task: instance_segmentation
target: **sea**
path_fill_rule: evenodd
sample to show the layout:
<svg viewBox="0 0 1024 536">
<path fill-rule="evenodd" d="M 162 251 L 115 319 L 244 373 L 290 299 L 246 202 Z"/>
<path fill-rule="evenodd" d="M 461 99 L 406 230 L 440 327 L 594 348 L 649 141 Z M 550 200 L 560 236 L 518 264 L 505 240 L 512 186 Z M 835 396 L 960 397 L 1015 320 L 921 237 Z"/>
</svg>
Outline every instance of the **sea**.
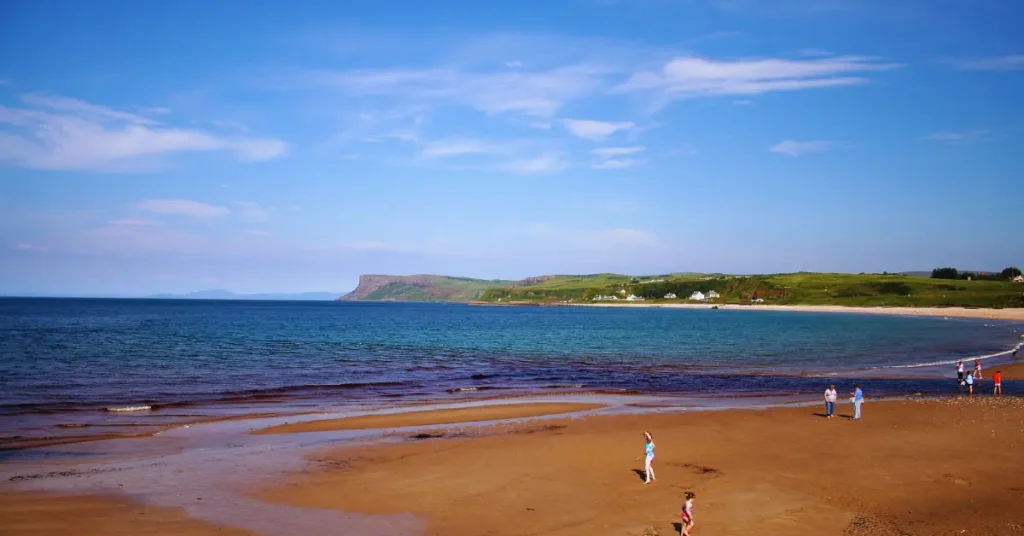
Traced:
<svg viewBox="0 0 1024 536">
<path fill-rule="evenodd" d="M 691 309 L 479 306 L 461 304 L 105 299 L 0 298 L 0 442 L 78 434 L 114 434 L 205 418 L 320 410 L 336 405 L 378 407 L 543 393 L 643 393 L 728 398 L 819 393 L 831 382 L 842 392 L 858 382 L 868 395 L 945 394 L 956 392 L 954 361 L 983 358 L 987 367 L 1009 358 L 1009 351 L 1021 343 L 1024 325 L 990 320 L 801 312 Z"/>
</svg>

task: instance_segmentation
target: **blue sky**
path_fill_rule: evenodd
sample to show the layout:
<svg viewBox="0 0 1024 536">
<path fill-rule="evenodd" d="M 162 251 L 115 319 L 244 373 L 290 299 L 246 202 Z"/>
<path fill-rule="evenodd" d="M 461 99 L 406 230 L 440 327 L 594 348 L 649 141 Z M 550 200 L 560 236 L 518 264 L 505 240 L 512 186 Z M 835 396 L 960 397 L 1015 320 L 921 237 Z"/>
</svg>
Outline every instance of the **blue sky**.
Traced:
<svg viewBox="0 0 1024 536">
<path fill-rule="evenodd" d="M 713 271 L 734 272 L 919 270 L 945 265 L 986 270 L 1024 264 L 1024 106 L 1023 3 L 997 0 L 558 0 L 507 2 L 185 2 L 6 2 L 0 20 L 0 289 L 0 293 L 133 294 L 224 288 L 244 293 L 353 289 L 360 273 L 440 273 L 488 278 L 513 278 L 550 273 Z"/>
</svg>

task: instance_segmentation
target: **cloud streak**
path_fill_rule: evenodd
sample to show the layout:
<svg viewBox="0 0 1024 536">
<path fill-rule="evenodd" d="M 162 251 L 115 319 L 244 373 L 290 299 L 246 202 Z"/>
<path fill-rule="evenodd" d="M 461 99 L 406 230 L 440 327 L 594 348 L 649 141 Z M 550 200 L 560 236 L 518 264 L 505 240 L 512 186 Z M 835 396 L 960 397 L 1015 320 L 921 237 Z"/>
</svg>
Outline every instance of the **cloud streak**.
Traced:
<svg viewBox="0 0 1024 536">
<path fill-rule="evenodd" d="M 611 122 L 592 120 L 570 119 L 565 119 L 561 122 L 568 132 L 577 137 L 593 141 L 603 141 L 617 132 L 623 131 L 627 131 L 635 127 L 634 122 L 624 121 Z"/>
<path fill-rule="evenodd" d="M 955 69 L 971 71 L 1014 71 L 1024 69 L 1024 54 L 1016 54 L 997 57 L 968 59 L 959 59 L 947 60 Z"/>
<path fill-rule="evenodd" d="M 300 86 L 341 90 L 354 96 L 381 97 L 439 105 L 467 106 L 488 114 L 516 113 L 539 117 L 552 117 L 566 102 L 596 93 L 606 85 L 605 79 L 610 69 L 597 65 L 577 64 L 542 70 L 474 70 L 445 67 L 433 67 L 417 69 L 309 70 L 301 72 L 298 77 Z"/>
<path fill-rule="evenodd" d="M 845 144 L 842 142 L 823 140 L 803 141 L 785 140 L 770 147 L 769 151 L 796 157 L 806 154 L 826 151 Z"/>
<path fill-rule="evenodd" d="M 133 203 L 130 207 L 136 210 L 160 214 L 205 219 L 225 216 L 231 212 L 228 208 L 190 200 L 178 199 L 147 199 Z"/>
<path fill-rule="evenodd" d="M 609 157 L 636 154 L 645 151 L 645 147 L 641 146 L 630 146 L 628 147 L 603 147 L 594 149 L 590 151 L 592 154 L 603 157 Z"/>
<path fill-rule="evenodd" d="M 505 145 L 487 142 L 476 139 L 451 139 L 449 140 L 440 140 L 427 144 L 423 149 L 421 154 L 426 157 L 445 157 L 458 156 L 472 154 L 500 154 L 508 151 L 508 147 Z"/>
<path fill-rule="evenodd" d="M 615 92 L 653 92 L 664 102 L 680 99 L 726 95 L 755 95 L 773 92 L 794 91 L 856 85 L 868 83 L 867 73 L 897 69 L 899 64 L 881 62 L 871 57 L 851 56 L 806 59 L 762 58 L 758 59 L 718 60 L 692 56 L 673 58 L 659 70 L 638 72 L 614 89 Z"/>
<path fill-rule="evenodd" d="M 977 129 L 968 131 L 941 131 L 928 135 L 923 139 L 934 141 L 953 143 L 969 141 L 984 137 L 991 132 L 987 129 Z"/>
<path fill-rule="evenodd" d="M 133 167 L 140 159 L 178 153 L 226 151 L 232 153 L 241 161 L 262 161 L 286 154 L 289 145 L 280 140 L 245 137 L 225 138 L 200 130 L 171 127 L 143 115 L 93 104 L 73 98 L 30 93 L 21 96 L 26 108 L 0 107 L 0 124 L 9 126 L 9 131 L 0 132 L 0 161 L 27 168 L 51 170 L 116 170 Z"/>
<path fill-rule="evenodd" d="M 14 249 L 19 251 L 41 253 L 45 253 L 49 251 L 48 247 L 36 244 L 28 243 L 19 243 L 13 246 Z"/>
</svg>

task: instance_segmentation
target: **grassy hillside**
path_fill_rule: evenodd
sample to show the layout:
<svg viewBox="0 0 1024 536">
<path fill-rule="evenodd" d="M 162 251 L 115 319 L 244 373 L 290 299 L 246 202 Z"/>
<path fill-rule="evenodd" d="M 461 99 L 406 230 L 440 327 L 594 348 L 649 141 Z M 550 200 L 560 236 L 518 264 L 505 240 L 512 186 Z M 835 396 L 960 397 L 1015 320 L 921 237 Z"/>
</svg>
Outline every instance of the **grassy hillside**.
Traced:
<svg viewBox="0 0 1024 536">
<path fill-rule="evenodd" d="M 721 295 L 715 303 L 748 303 L 755 299 L 774 304 L 872 306 L 911 306 L 1024 307 L 1024 284 L 1001 281 L 940 280 L 901 274 L 845 274 L 796 273 L 788 274 L 741 276 L 695 274 L 635 277 L 612 274 L 602 274 L 583 276 L 555 276 L 531 283 L 487 290 L 479 297 L 482 302 L 589 302 L 598 296 L 634 294 L 648 301 L 683 302 L 695 291 L 706 293 L 712 289 Z M 668 293 L 675 293 L 680 299 L 668 300 L 663 298 Z"/>
<path fill-rule="evenodd" d="M 448 301 L 453 302 L 468 302 L 481 298 L 486 290 L 506 287 L 516 282 L 501 280 L 484 280 L 436 275 L 392 276 L 384 275 L 362 275 L 357 289 L 339 299 L 343 301 L 395 301 L 428 302 Z"/>
</svg>

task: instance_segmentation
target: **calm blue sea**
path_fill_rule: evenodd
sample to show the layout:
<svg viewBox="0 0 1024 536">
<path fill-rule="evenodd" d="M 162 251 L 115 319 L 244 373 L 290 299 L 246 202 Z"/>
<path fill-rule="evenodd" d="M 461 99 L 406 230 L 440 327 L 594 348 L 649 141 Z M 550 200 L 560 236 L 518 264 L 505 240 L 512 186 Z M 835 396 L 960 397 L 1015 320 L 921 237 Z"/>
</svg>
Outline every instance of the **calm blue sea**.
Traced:
<svg viewBox="0 0 1024 536">
<path fill-rule="evenodd" d="M 950 392 L 951 366 L 876 370 L 885 367 L 947 361 L 1003 351 L 1020 341 L 1021 326 L 990 321 L 790 312 L 552 307 L 478 307 L 450 304 L 69 299 L 0 299 L 0 427 L 15 421 L 22 425 L 33 415 L 67 415 L 142 404 L 177 415 L 199 406 L 241 404 L 283 405 L 297 401 L 403 400 L 508 393 L 581 389 L 698 394 L 819 392 L 827 375 L 864 383 L 873 394 Z"/>
</svg>

